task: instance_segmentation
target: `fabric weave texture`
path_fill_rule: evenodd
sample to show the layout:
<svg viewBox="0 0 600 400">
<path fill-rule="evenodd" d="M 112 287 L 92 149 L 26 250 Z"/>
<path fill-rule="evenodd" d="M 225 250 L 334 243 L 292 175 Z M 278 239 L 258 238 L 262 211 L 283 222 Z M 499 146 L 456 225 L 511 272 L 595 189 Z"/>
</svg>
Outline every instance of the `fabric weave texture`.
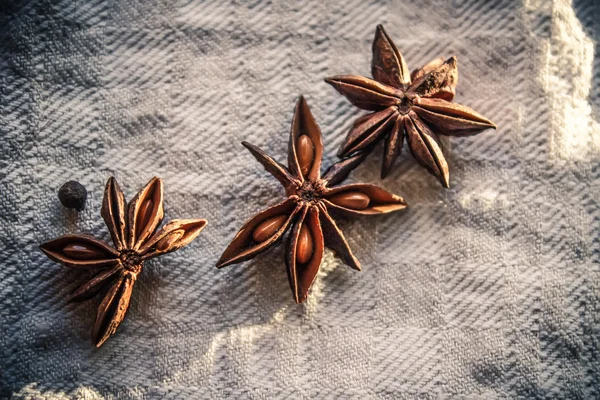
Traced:
<svg viewBox="0 0 600 400">
<path fill-rule="evenodd" d="M 45 399 L 335 398 L 430 399 L 600 399 L 600 3 L 595 0 L 497 0 L 350 1 L 48 0 L 30 1 L 2 0 L 0 10 L 0 398 Z M 406 198 L 411 208 L 397 214 L 339 222 L 364 271 L 356 273 L 327 252 L 307 303 L 297 306 L 291 299 L 281 245 L 247 263 L 218 270 L 213 265 L 246 219 L 283 198 L 279 186 L 239 143 L 245 139 L 284 162 L 294 102 L 303 93 L 324 133 L 324 167 L 330 165 L 353 120 L 362 114 L 322 80 L 337 73 L 370 76 L 371 43 L 377 23 L 382 23 L 413 69 L 439 56 L 458 56 L 459 81 L 455 100 L 490 118 L 499 127 L 473 137 L 443 139 L 450 170 L 450 189 L 444 189 L 404 149 L 397 167 L 384 182 L 378 178 L 382 152 L 376 149 L 348 180 L 374 183 Z M 113 174 L 129 199 L 154 175 L 165 179 L 165 218 L 206 218 L 209 225 L 190 246 L 146 264 L 134 290 L 131 307 L 117 333 L 98 350 L 91 345 L 90 333 L 99 299 L 72 306 L 64 301 L 84 276 L 48 260 L 36 246 L 65 233 L 87 233 L 110 241 L 100 213 L 104 183 Z M 79 214 L 62 208 L 57 198 L 58 187 L 71 178 L 82 182 L 90 192 L 85 211 Z"/>
</svg>

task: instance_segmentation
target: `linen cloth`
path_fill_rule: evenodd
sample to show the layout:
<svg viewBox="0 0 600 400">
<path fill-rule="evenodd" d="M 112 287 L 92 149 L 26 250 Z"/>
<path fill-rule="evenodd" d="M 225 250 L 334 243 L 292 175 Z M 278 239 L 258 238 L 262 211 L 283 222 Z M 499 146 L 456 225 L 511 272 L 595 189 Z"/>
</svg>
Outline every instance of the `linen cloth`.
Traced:
<svg viewBox="0 0 600 400">
<path fill-rule="evenodd" d="M 72 0 L 2 1 L 0 25 L 0 207 L 0 397 L 47 399 L 265 398 L 524 399 L 600 398 L 600 271 L 599 262 L 600 126 L 599 4 L 596 0 L 312 1 Z M 246 263 L 218 270 L 213 265 L 246 219 L 283 198 L 282 189 L 239 143 L 246 139 L 284 162 L 294 102 L 304 93 L 324 134 L 324 168 L 336 160 L 335 154 L 353 121 L 362 114 L 322 80 L 334 74 L 370 74 L 371 44 L 376 25 L 382 22 L 413 70 L 438 56 L 458 56 L 459 80 L 455 101 L 473 108 L 499 125 L 475 137 L 443 139 L 450 168 L 451 189 L 445 189 L 403 150 L 399 165 L 385 181 L 380 180 L 381 149 L 376 150 L 348 180 L 375 183 L 406 198 L 411 208 L 392 215 L 339 221 L 364 271 L 354 272 L 327 252 L 307 303 L 294 305 L 286 277 L 282 245 Z M 75 306 L 64 302 L 84 276 L 48 260 L 36 246 L 65 233 L 86 233 L 110 241 L 100 213 L 104 184 L 110 175 L 116 176 L 129 200 L 154 175 L 164 178 L 166 218 L 207 218 L 209 227 L 187 248 L 147 263 L 134 289 L 131 307 L 117 333 L 98 350 L 91 345 L 90 334 L 99 298 Z M 69 179 L 79 180 L 90 192 L 84 213 L 63 210 L 55 195 L 60 186 Z"/>
</svg>

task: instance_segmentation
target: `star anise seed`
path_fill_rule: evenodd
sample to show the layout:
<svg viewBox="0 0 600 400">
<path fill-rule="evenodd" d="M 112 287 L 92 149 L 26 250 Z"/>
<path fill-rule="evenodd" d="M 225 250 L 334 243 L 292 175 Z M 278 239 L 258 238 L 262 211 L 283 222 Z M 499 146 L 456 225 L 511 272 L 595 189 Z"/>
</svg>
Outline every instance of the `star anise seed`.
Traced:
<svg viewBox="0 0 600 400">
<path fill-rule="evenodd" d="M 401 150 L 405 135 L 409 148 L 415 159 L 440 181 L 445 188 L 449 187 L 449 170 L 437 135 L 465 136 L 474 135 L 489 128 L 497 128 L 491 121 L 469 108 L 452 102 L 458 78 L 457 61 L 454 56 L 447 59 L 439 58 L 414 71 L 410 74 L 404 58 L 385 31 L 382 25 L 378 25 L 373 44 L 372 74 L 374 79 L 351 75 L 336 76 L 324 79 L 356 107 L 374 112 L 356 120 L 338 154 L 342 158 L 357 153 L 370 153 L 378 142 L 385 140 L 381 179 L 385 178 L 393 166 Z"/>
<path fill-rule="evenodd" d="M 71 295 L 69 301 L 76 302 L 87 300 L 104 290 L 106 291 L 98 310 L 92 333 L 92 339 L 95 346 L 99 347 L 113 334 L 124 318 L 128 308 L 133 286 L 143 266 L 144 261 L 179 249 L 190 243 L 202 230 L 207 223 L 204 219 L 172 220 L 157 231 L 163 219 L 163 184 L 161 179 L 154 177 L 127 205 L 123 194 L 115 178 L 111 176 L 106 185 L 101 213 L 111 235 L 115 248 L 110 247 L 107 243 L 87 235 L 66 235 L 43 244 L 39 247 L 49 258 L 66 266 L 78 269 L 95 269 L 95 275 L 76 289 Z"/>
<path fill-rule="evenodd" d="M 321 176 L 320 170 L 323 147 L 320 130 L 304 98 L 301 96 L 296 105 L 288 149 L 288 166 L 283 166 L 258 148 L 246 142 L 242 143 L 252 154 L 285 188 L 287 199 L 280 203 L 265 210 L 246 222 L 226 249 L 217 263 L 218 268 L 249 260 L 281 240 L 286 231 L 291 230 L 285 256 L 289 281 L 295 301 L 299 303 L 305 301 L 320 266 L 325 246 L 334 251 L 344 263 L 360 271 L 360 264 L 353 254 L 343 234 L 330 215 L 331 210 L 352 216 L 381 214 L 401 210 L 407 206 L 403 199 L 376 186 L 362 183 L 338 186 L 363 159 L 363 155 L 359 154 L 334 164 Z"/>
</svg>

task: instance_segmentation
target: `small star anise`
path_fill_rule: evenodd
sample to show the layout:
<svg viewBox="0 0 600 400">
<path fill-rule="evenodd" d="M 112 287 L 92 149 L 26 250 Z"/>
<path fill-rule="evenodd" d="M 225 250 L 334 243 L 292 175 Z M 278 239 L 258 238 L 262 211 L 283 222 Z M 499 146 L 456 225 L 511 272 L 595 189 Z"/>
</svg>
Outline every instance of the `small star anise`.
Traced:
<svg viewBox="0 0 600 400">
<path fill-rule="evenodd" d="M 66 235 L 43 244 L 39 247 L 49 258 L 68 267 L 95 270 L 95 274 L 71 294 L 69 301 L 76 302 L 90 299 L 104 289 L 106 293 L 98 309 L 92 333 L 92 340 L 96 347 L 101 346 L 115 331 L 124 318 L 128 308 L 133 286 L 146 260 L 177 250 L 187 245 L 199 234 L 206 224 L 206 219 L 172 220 L 156 232 L 163 219 L 163 184 L 161 179 L 155 177 L 141 190 L 127 206 L 123 193 L 114 177 L 110 177 L 106 185 L 101 214 L 110 232 L 115 248 L 110 247 L 107 243 L 88 235 Z"/>
<path fill-rule="evenodd" d="M 330 215 L 331 210 L 350 215 L 373 215 L 401 210 L 407 206 L 402 198 L 373 185 L 359 183 L 333 187 L 344 180 L 363 159 L 363 155 L 357 155 L 332 165 L 321 178 L 320 170 L 323 148 L 320 130 L 304 98 L 300 97 L 296 105 L 288 149 L 288 167 L 283 166 L 258 148 L 246 142 L 242 143 L 252 154 L 285 188 L 287 199 L 282 202 L 263 211 L 245 223 L 222 255 L 217 264 L 218 268 L 248 260 L 277 243 L 291 226 L 291 231 L 285 257 L 289 281 L 295 301 L 299 303 L 304 301 L 319 269 L 325 246 L 334 251 L 344 263 L 359 271 L 360 264 L 353 254 L 343 234 Z"/>
<path fill-rule="evenodd" d="M 381 172 L 382 180 L 388 174 L 400 152 L 405 134 L 410 149 L 415 159 L 439 180 L 445 188 L 449 187 L 449 173 L 447 164 L 437 135 L 467 136 L 476 134 L 486 129 L 496 127 L 491 121 L 469 108 L 452 102 L 458 78 L 457 63 L 456 57 L 435 59 L 421 68 L 410 73 L 403 57 L 382 26 L 378 24 L 373 44 L 372 74 L 375 80 L 359 76 L 351 75 L 334 76 L 325 80 L 357 107 L 374 112 L 356 120 L 338 154 L 341 158 L 359 152 L 370 153 L 376 143 L 385 138 L 384 157 Z"/>
</svg>

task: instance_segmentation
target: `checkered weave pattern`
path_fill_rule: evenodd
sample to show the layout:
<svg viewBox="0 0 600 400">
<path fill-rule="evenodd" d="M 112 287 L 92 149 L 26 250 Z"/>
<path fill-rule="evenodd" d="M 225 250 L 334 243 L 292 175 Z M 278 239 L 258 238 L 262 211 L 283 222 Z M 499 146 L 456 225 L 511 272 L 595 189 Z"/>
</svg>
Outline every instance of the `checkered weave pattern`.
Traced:
<svg viewBox="0 0 600 400">
<path fill-rule="evenodd" d="M 362 399 L 592 399 L 600 396 L 600 4 L 595 0 L 387 0 L 307 1 L 95 0 L 1 0 L 0 13 L 0 398 L 37 399 L 351 398 Z M 413 69 L 441 55 L 459 57 L 459 82 L 455 100 L 489 117 L 499 128 L 474 137 L 443 139 L 450 168 L 451 189 L 445 190 L 403 150 L 400 164 L 384 182 L 379 181 L 380 149 L 350 176 L 350 181 L 372 182 L 406 198 L 412 207 L 398 214 L 339 222 L 364 271 L 352 271 L 327 252 L 309 300 L 303 306 L 292 303 L 280 245 L 244 264 L 217 271 L 213 264 L 245 220 L 280 199 L 281 189 L 239 143 L 245 139 L 284 161 L 294 102 L 304 93 L 324 133 L 324 165 L 330 165 L 351 124 L 361 113 L 322 81 L 325 76 L 350 73 L 370 76 L 371 43 L 377 23 L 383 23 Z M 154 175 L 164 178 L 166 218 L 206 218 L 210 223 L 193 244 L 147 264 L 134 289 L 130 312 L 114 337 L 97 350 L 89 339 L 98 299 L 72 306 L 64 301 L 83 276 L 48 260 L 36 246 L 65 233 L 87 233 L 109 240 L 100 212 L 104 184 L 110 175 L 116 176 L 129 199 Z M 55 193 L 70 178 L 80 181 L 90 190 L 86 210 L 78 215 L 62 208 Z"/>
</svg>

